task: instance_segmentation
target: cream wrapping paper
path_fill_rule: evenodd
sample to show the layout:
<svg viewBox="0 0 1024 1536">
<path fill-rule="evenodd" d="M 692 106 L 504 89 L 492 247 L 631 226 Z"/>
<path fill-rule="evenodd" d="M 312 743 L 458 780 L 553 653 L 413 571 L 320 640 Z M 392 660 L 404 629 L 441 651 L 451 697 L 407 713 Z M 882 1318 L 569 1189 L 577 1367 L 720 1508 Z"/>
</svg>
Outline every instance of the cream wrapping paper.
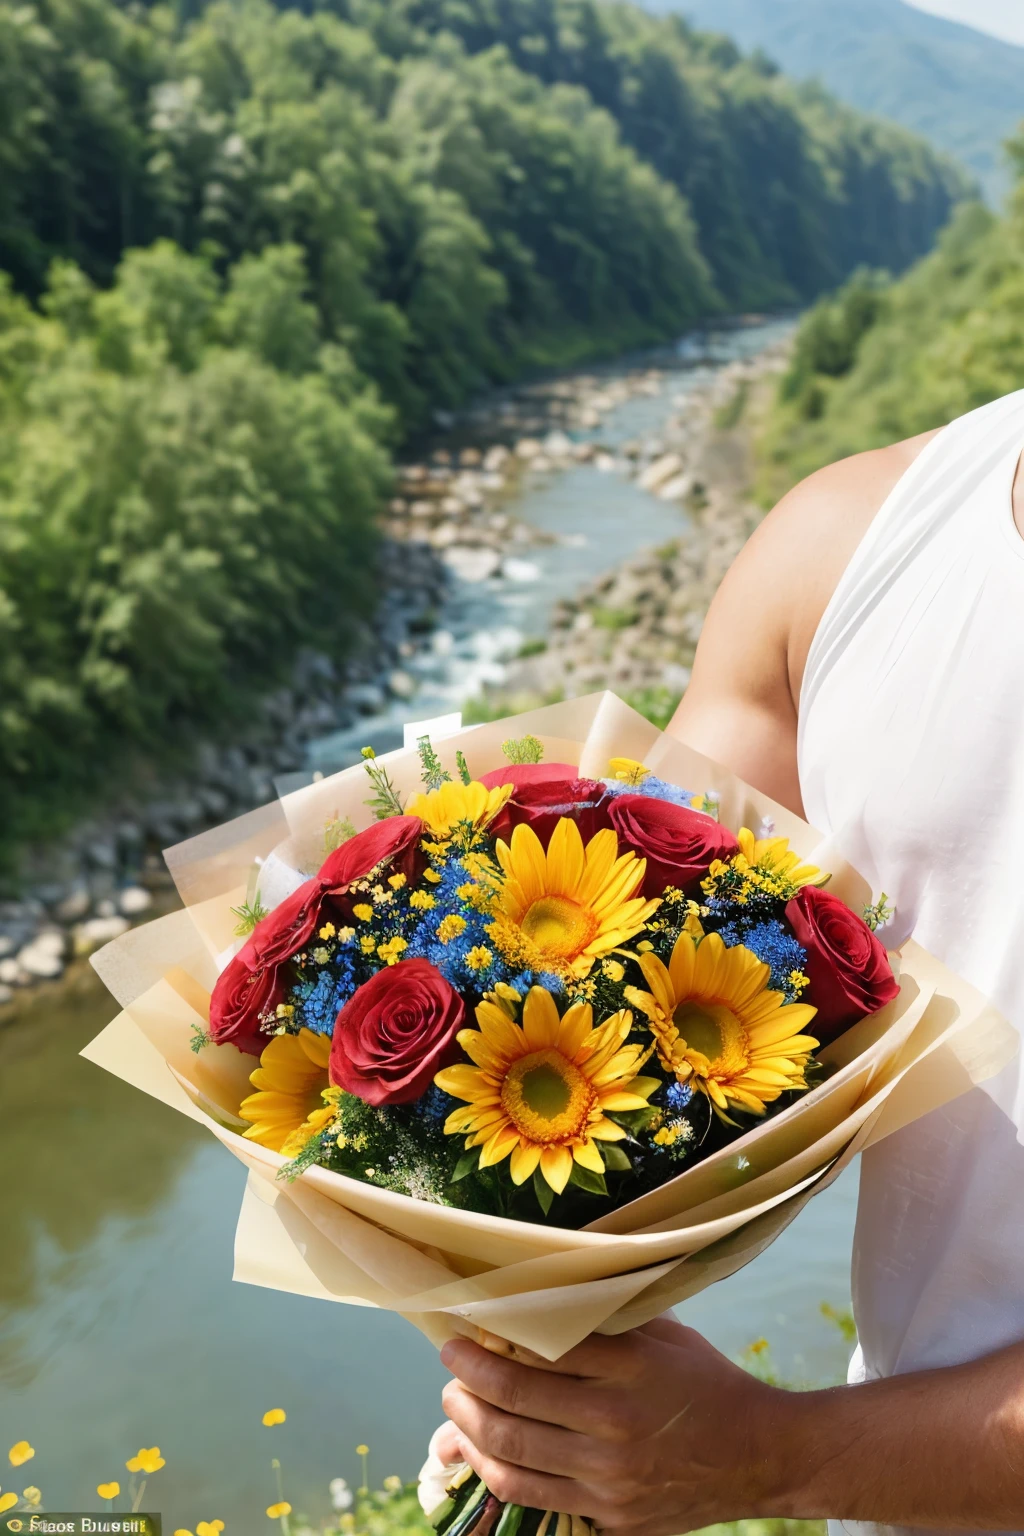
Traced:
<svg viewBox="0 0 1024 1536">
<path fill-rule="evenodd" d="M 487 1332 L 553 1361 L 594 1330 L 611 1334 L 635 1327 L 750 1262 L 865 1148 L 999 1071 L 1018 1048 L 1018 1035 L 982 996 L 912 942 L 900 954 L 901 996 L 820 1053 L 832 1075 L 794 1105 L 660 1188 L 574 1232 L 419 1202 L 314 1166 L 292 1184 L 277 1179 L 284 1158 L 243 1138 L 237 1111 L 256 1061 L 229 1046 L 191 1052 L 193 1028 L 205 1027 L 211 989 L 236 947 L 232 909 L 257 888 L 279 892 L 320 866 L 325 825 L 345 815 L 360 829 L 370 824 L 365 773 L 360 764 L 169 850 L 166 858 L 186 908 L 125 935 L 95 955 L 93 964 L 124 1010 L 83 1052 L 88 1059 L 206 1126 L 250 1170 L 235 1240 L 235 1279 L 299 1294 L 393 1310 L 409 1319 L 439 1346 L 453 1334 Z M 831 889 L 858 911 L 871 897 L 862 880 L 810 826 L 707 759 L 661 732 L 607 692 L 460 732 L 435 747 L 452 774 L 459 749 L 476 776 L 502 765 L 501 742 L 530 733 L 543 741 L 545 761 L 572 762 L 583 776 L 603 777 L 614 755 L 640 759 L 662 777 L 697 793 L 716 790 L 724 824 L 757 828 L 767 816 L 805 859 L 832 872 Z M 403 798 L 420 787 L 418 754 L 401 750 L 381 758 Z"/>
</svg>

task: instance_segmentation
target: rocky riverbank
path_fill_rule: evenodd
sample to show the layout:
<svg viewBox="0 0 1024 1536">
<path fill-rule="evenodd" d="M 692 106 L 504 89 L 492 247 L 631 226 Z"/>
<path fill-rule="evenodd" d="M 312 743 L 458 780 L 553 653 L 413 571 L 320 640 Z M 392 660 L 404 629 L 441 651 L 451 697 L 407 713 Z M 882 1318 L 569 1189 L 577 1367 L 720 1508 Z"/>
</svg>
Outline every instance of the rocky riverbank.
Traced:
<svg viewBox="0 0 1024 1536">
<path fill-rule="evenodd" d="M 657 436 L 626 443 L 610 458 L 609 471 L 627 476 L 656 497 L 678 503 L 688 516 L 687 528 L 679 538 L 658 549 L 645 551 L 557 607 L 547 641 L 533 644 L 508 669 L 503 685 L 487 694 L 487 713 L 502 714 L 609 687 L 661 724 L 667 722 L 689 682 L 692 663 L 708 606 L 724 575 L 764 513 L 751 498 L 750 423 L 785 363 L 788 345 L 784 341 L 751 359 L 726 366 L 683 399 Z"/>
<path fill-rule="evenodd" d="M 159 850 L 272 798 L 276 778 L 303 768 L 307 743 L 378 713 L 391 700 L 412 700 L 417 690 L 416 660 L 431 647 L 431 636 L 456 583 L 516 579 L 516 563 L 539 535 L 514 517 L 515 498 L 529 485 L 583 461 L 606 473 L 651 473 L 655 459 L 640 444 L 634 456 L 603 446 L 599 429 L 609 413 L 631 400 L 662 393 L 667 369 L 640 363 L 618 372 L 585 373 L 503 392 L 444 422 L 447 443 L 398 468 L 394 493 L 384 517 L 380 577 L 383 595 L 376 620 L 365 628 L 346 662 L 310 650 L 299 654 L 287 684 L 266 695 L 247 728 L 229 742 L 201 741 L 187 770 L 161 776 L 142 764 L 131 785 L 52 845 L 25 849 L 16 897 L 0 902 L 0 1010 L 36 984 L 57 980 L 74 957 L 87 954 L 174 897 Z M 665 475 L 666 453 L 680 459 L 684 415 L 661 456 L 659 494 L 680 499 L 698 492 L 685 471 Z M 559 616 L 557 635 L 574 623 L 567 610 Z M 546 659 L 551 667 L 559 650 L 557 640 Z"/>
</svg>

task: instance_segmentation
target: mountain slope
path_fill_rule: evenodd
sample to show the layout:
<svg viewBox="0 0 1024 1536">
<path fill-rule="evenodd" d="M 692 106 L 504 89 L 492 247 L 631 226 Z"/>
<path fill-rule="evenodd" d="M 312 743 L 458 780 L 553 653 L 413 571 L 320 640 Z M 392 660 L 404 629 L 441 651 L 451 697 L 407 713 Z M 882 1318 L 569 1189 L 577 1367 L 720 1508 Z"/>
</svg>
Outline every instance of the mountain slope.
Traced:
<svg viewBox="0 0 1024 1536">
<path fill-rule="evenodd" d="M 1024 49 L 893 0 L 646 0 L 651 11 L 681 13 L 695 25 L 729 35 L 744 49 L 763 48 L 790 76 L 817 76 L 837 95 L 856 107 L 881 115 L 924 134 L 938 146 L 957 155 L 977 176 L 991 200 L 1001 196 L 1009 182 L 1000 147 L 1024 116 Z"/>
</svg>

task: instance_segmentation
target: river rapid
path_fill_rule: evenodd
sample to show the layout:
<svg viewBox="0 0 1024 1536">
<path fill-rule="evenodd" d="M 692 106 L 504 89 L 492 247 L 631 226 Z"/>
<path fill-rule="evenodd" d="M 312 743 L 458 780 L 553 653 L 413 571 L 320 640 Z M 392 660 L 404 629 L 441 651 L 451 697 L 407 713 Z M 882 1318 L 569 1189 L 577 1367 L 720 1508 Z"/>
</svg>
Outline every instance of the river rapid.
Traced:
<svg viewBox="0 0 1024 1536">
<path fill-rule="evenodd" d="M 230 1155 L 194 1125 L 81 1060 L 77 1053 L 114 1013 L 113 1003 L 88 971 L 77 970 L 61 987 L 32 996 L 0 1033 L 0 1160 L 8 1172 L 0 1247 L 0 1443 L 29 1439 L 37 1456 L 18 1473 L 0 1472 L 3 1488 L 36 1484 L 50 1510 L 98 1508 L 97 1483 L 128 1480 L 124 1464 L 142 1446 L 159 1445 L 167 1464 L 150 1482 L 144 1507 L 162 1511 L 167 1532 L 221 1518 L 230 1533 L 259 1531 L 277 1488 L 270 1459 L 280 1457 L 287 1500 L 315 1521 L 329 1510 L 328 1482 L 339 1474 L 358 1483 L 357 1442 L 369 1443 L 371 1481 L 415 1474 L 438 1413 L 443 1373 L 431 1346 L 400 1318 L 232 1284 L 230 1248 L 245 1173 Z M 351 731 L 314 743 L 307 768 L 327 772 L 351 760 L 365 740 L 385 751 L 399 736 L 403 716 L 421 718 L 456 707 L 484 681 L 500 679 L 505 658 L 531 636 L 543 635 L 552 604 L 644 548 L 685 534 L 686 512 L 591 464 L 576 464 L 524 486 L 511 512 L 544 537 L 494 581 L 458 583 L 429 650 L 416 660 L 418 693 L 412 705 L 393 705 Z M 781 1375 L 809 1383 L 840 1372 L 846 1346 L 819 1306 L 846 1307 L 856 1182 L 849 1174 L 804 1211 L 778 1242 L 747 1270 L 687 1303 L 679 1314 L 730 1355 L 767 1336 Z M 656 431 L 674 402 L 710 371 L 778 339 L 777 324 L 714 336 L 668 360 L 661 390 L 626 403 L 601 424 L 601 442 L 610 446 Z M 286 1425 L 266 1430 L 260 1418 L 272 1406 L 287 1410 Z"/>
</svg>

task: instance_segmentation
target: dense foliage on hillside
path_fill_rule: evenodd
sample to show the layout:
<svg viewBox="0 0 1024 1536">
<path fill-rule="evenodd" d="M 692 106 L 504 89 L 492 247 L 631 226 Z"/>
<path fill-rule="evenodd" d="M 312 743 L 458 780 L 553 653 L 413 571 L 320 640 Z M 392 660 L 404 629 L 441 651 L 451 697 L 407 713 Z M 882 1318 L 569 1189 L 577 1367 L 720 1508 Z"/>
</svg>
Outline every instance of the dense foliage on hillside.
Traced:
<svg viewBox="0 0 1024 1536">
<path fill-rule="evenodd" d="M 911 128 L 970 167 L 994 204 L 1000 201 L 1010 181 L 1000 146 L 1024 117 L 1024 48 L 920 9 L 901 0 L 709 0 L 643 0 L 653 12 L 681 12 L 696 25 L 728 35 L 746 49 L 762 48 L 792 78 L 816 78 L 845 102 Z"/>
<path fill-rule="evenodd" d="M 1024 180 L 1003 219 L 976 204 L 963 207 L 941 239 L 937 249 L 894 284 L 864 272 L 809 313 L 799 331 L 792 363 L 784 378 L 761 444 L 761 492 L 767 503 L 814 469 L 844 456 L 929 430 L 1008 392 L 1024 387 Z M 1015 154 L 1024 172 L 1024 140 L 1020 140 Z"/>
<path fill-rule="evenodd" d="M 26 785 L 82 779 L 113 743 L 155 745 L 184 716 L 210 718 L 307 639 L 343 649 L 346 623 L 372 605 L 373 510 L 386 490 L 390 448 L 483 385 L 529 368 L 660 340 L 725 307 L 801 301 L 837 283 L 860 261 L 900 268 L 928 247 L 963 188 L 958 173 L 909 136 L 867 122 L 674 22 L 591 0 L 335 0 L 331 9 L 274 8 L 267 0 L 181 0 L 178 9 L 102 0 L 0 1 L 0 798 Z"/>
</svg>

